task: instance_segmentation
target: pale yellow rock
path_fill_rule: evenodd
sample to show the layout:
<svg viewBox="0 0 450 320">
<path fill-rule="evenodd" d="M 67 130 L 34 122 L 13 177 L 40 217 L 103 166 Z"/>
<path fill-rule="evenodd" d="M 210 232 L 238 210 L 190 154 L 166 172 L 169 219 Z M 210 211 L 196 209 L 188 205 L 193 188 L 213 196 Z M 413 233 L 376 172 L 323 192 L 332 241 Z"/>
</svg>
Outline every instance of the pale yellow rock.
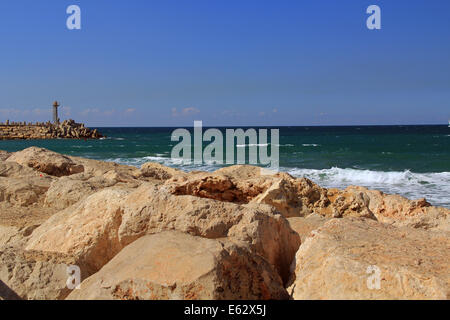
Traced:
<svg viewBox="0 0 450 320">
<path fill-rule="evenodd" d="M 27 179 L 5 178 L 0 177 L 0 201 L 7 202 L 15 206 L 21 206 L 25 207 L 33 204 L 41 200 L 48 189 L 50 184 L 48 180 L 39 178 Z"/>
<path fill-rule="evenodd" d="M 113 186 L 117 184 L 117 180 L 111 179 L 107 179 L 102 176 L 98 177 L 94 177 L 87 179 L 83 178 L 78 175 L 71 175 L 73 176 L 62 177 L 53 181 L 45 195 L 44 205 L 60 210 L 62 210 L 74 204 L 92 194 L 102 189 Z"/>
<path fill-rule="evenodd" d="M 27 299 L 34 300 L 52 300 L 63 299 L 71 292 L 67 287 L 67 280 L 69 276 L 67 267 L 72 264 L 62 262 L 55 258 L 50 258 L 40 259 L 30 254 L 26 254 L 20 248 L 14 247 L 0 247 L 0 299 L 11 300 Z"/>
<path fill-rule="evenodd" d="M 149 299 L 153 300 L 168 299 L 196 300 L 213 299 L 287 299 L 288 295 L 282 285 L 281 279 L 266 261 L 231 243 L 191 236 L 180 232 L 169 231 L 152 235 L 148 235 L 140 238 L 125 248 L 96 274 L 83 281 L 80 290 L 74 290 L 66 299 Z"/>
<path fill-rule="evenodd" d="M 88 274 L 97 271 L 121 250 L 123 246 L 119 243 L 118 230 L 122 220 L 122 214 L 121 201 L 129 194 L 129 189 L 105 189 L 93 194 L 82 201 L 54 215 L 34 231 L 26 246 L 26 250 L 62 254 L 72 257 L 79 263 Z"/>
<path fill-rule="evenodd" d="M 362 187 L 357 187 L 353 186 L 346 189 L 347 193 L 363 193 L 369 200 L 368 207 L 374 214 L 378 221 L 399 226 L 408 226 L 416 228 L 430 229 L 450 231 L 450 210 L 446 208 L 432 206 L 424 199 L 414 200 L 410 200 L 398 195 L 393 195 L 385 194 L 380 191 L 372 190 Z"/>
<path fill-rule="evenodd" d="M 450 238 L 448 232 L 434 232 L 417 229 L 392 227 L 369 219 L 359 218 L 344 218 L 342 219 L 332 219 L 316 230 L 304 242 L 297 253 L 295 263 L 295 280 L 288 290 L 293 293 L 293 299 L 448 299 L 450 295 Z"/>
<path fill-rule="evenodd" d="M 149 184 L 144 184 L 129 195 L 123 204 L 124 212 L 119 230 L 120 241 L 125 245 L 148 233 L 155 233 L 165 230 L 177 230 L 197 236 L 208 238 L 218 238 L 229 237 L 230 240 L 244 242 L 254 251 L 269 261 L 277 270 L 285 281 L 289 276 L 289 266 L 300 243 L 300 239 L 297 234 L 290 229 L 288 221 L 271 207 L 266 205 L 257 205 L 253 204 L 241 205 L 190 196 L 174 196 L 162 188 Z"/>
<path fill-rule="evenodd" d="M 257 167 L 239 165 L 221 169 L 211 173 L 197 173 L 192 175 L 170 179 L 165 183 L 170 186 L 172 194 L 183 195 L 191 195 L 199 197 L 237 203 L 255 203 L 268 204 L 273 206 L 286 217 L 297 216 L 303 216 L 314 212 L 315 208 L 328 206 L 329 202 L 326 198 L 326 190 L 321 188 L 306 178 L 296 179 L 285 173 L 278 173 L 270 175 L 263 174 L 261 169 Z"/>
<path fill-rule="evenodd" d="M 144 163 L 141 167 L 141 171 L 143 176 L 146 177 L 154 178 L 158 180 L 166 180 L 174 177 L 175 176 L 184 175 L 188 174 L 184 172 L 183 171 L 168 167 L 162 165 L 158 163 L 150 162 L 146 162 L 148 163 Z"/>
<path fill-rule="evenodd" d="M 73 162 L 70 158 L 43 148 L 31 147 L 15 153 L 8 157 L 8 161 L 12 161 L 21 164 L 21 165 L 30 167 L 36 170 L 50 175 L 59 177 L 82 172 L 84 171 L 84 167 Z"/>
<path fill-rule="evenodd" d="M 25 207 L 33 204 L 37 202 L 42 202 L 45 193 L 48 189 L 53 179 L 45 174 L 41 174 L 27 167 L 24 167 L 14 162 L 4 161 L 6 162 L 0 162 L 0 202 L 8 203 L 14 206 L 21 206 Z"/>
<path fill-rule="evenodd" d="M 102 176 L 107 179 L 115 179 L 119 182 L 132 182 L 142 177 L 142 173 L 138 168 L 130 166 L 119 164 L 113 162 L 109 162 L 70 156 L 70 160 L 79 165 L 84 167 L 84 172 L 87 176 L 92 177 L 97 177 Z"/>
<path fill-rule="evenodd" d="M 8 159 L 7 158 L 11 155 L 11 153 L 1 150 L 0 151 L 0 161 L 4 161 Z"/>
<path fill-rule="evenodd" d="M 267 259 L 276 269 L 285 281 L 289 278 L 289 268 L 300 243 L 300 237 L 290 229 L 288 221 L 270 207 L 262 205 L 240 205 L 189 196 L 175 196 L 148 182 L 133 191 L 108 189 L 95 193 L 84 200 L 54 215 L 33 232 L 26 249 L 47 252 L 56 252 L 76 257 L 89 273 L 98 270 L 125 246 L 146 234 L 156 233 L 166 230 L 175 230 L 207 238 L 223 238 L 228 237 L 232 240 L 247 245 L 249 249 Z"/>
<path fill-rule="evenodd" d="M 292 229 L 299 234 L 302 244 L 308 236 L 310 236 L 311 232 L 316 229 L 323 225 L 328 219 L 318 214 L 312 214 L 305 217 L 291 217 L 287 219 Z"/>
</svg>

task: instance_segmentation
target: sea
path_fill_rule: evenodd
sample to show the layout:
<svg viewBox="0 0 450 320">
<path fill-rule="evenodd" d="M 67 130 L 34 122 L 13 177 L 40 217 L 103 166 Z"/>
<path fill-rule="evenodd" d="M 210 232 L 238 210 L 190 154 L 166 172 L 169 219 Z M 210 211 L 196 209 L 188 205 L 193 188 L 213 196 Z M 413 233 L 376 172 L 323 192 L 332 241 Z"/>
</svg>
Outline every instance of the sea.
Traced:
<svg viewBox="0 0 450 320">
<path fill-rule="evenodd" d="M 351 185 L 363 186 L 392 194 L 399 194 L 411 199 L 426 198 L 432 205 L 450 208 L 450 128 L 446 125 L 402 125 L 398 126 L 323 126 L 279 127 L 279 146 L 280 170 L 297 177 L 306 177 L 323 187 L 330 187 L 344 188 Z M 99 140 L 22 140 L 0 141 L 0 149 L 13 152 L 32 146 L 43 147 L 64 154 L 120 163 L 140 167 L 143 163 L 151 161 L 188 171 L 193 170 L 213 171 L 222 166 L 212 163 L 197 165 L 185 165 L 171 158 L 171 150 L 178 142 L 171 141 L 171 134 L 176 128 L 135 127 L 107 128 L 97 128 L 107 138 Z M 193 128 L 185 128 L 192 132 Z M 224 132 L 225 128 L 218 128 Z"/>
</svg>

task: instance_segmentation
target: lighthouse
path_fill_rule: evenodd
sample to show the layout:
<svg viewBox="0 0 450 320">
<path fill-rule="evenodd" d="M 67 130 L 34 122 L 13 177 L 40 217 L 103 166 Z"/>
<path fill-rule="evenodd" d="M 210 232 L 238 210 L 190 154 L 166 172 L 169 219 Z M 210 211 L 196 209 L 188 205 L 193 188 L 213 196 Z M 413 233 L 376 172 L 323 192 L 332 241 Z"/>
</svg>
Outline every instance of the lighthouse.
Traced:
<svg viewBox="0 0 450 320">
<path fill-rule="evenodd" d="M 59 103 L 56 101 L 54 101 L 53 106 L 53 122 L 54 124 L 58 124 L 59 123 L 58 112 Z"/>
</svg>

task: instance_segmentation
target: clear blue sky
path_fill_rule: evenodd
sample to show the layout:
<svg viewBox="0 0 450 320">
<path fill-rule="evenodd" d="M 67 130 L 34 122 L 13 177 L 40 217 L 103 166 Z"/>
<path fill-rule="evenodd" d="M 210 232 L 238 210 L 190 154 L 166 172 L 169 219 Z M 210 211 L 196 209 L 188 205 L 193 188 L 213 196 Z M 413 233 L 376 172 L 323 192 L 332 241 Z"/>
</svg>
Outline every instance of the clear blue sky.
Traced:
<svg viewBox="0 0 450 320">
<path fill-rule="evenodd" d="M 192 125 L 194 119 L 203 120 L 205 126 L 284 125 L 407 124 L 445 124 L 450 117 L 450 0 L 392 0 L 386 1 L 328 0 L 293 1 L 277 0 L 167 0 L 155 1 L 133 0 L 38 0 L 1 0 L 0 5 L 0 120 L 50 120 L 50 105 L 55 98 L 62 102 L 61 118 L 69 117 L 92 126 L 175 126 Z M 382 12 L 382 29 L 374 31 L 366 29 L 366 8 L 372 4 L 380 5 Z M 82 12 L 82 29 L 70 31 L 66 27 L 66 7 L 72 4 L 80 5 Z"/>
</svg>

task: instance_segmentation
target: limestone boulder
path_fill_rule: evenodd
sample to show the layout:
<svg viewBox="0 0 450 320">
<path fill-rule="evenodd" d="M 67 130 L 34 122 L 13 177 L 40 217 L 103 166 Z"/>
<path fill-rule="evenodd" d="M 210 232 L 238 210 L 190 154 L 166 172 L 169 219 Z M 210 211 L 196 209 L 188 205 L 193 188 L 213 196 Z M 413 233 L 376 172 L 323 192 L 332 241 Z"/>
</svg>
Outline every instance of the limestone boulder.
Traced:
<svg viewBox="0 0 450 320">
<path fill-rule="evenodd" d="M 88 159 L 79 157 L 69 156 L 70 160 L 79 165 L 84 167 L 84 172 L 87 176 L 92 177 L 98 177 L 102 176 L 106 179 L 115 180 L 118 182 L 122 182 L 126 183 L 131 182 L 136 182 L 136 180 L 142 177 L 141 171 L 136 167 L 119 164 L 114 162 L 102 161 L 92 159 Z"/>
<path fill-rule="evenodd" d="M 314 212 L 315 207 L 325 206 L 329 205 L 326 196 L 326 190 L 321 188 L 306 178 L 296 179 L 285 173 L 267 173 L 263 169 L 256 167 L 239 165 L 220 169 L 212 173 L 200 173 L 192 175 L 170 179 L 165 183 L 170 186 L 172 194 L 181 195 L 191 195 L 199 197 L 242 204 L 247 203 L 269 204 L 274 207 L 286 217 L 297 216 L 303 216 Z"/>
<path fill-rule="evenodd" d="M 21 165 L 15 162 L 9 161 L 0 162 L 0 177 L 5 178 L 20 178 L 22 179 L 37 178 L 37 177 L 46 179 L 52 182 L 53 178 L 44 173 L 41 173 L 26 166 Z"/>
<path fill-rule="evenodd" d="M 43 148 L 31 147 L 20 151 L 16 152 L 9 157 L 7 161 L 12 161 L 31 168 L 49 175 L 59 177 L 79 173 L 84 171 L 84 166 L 77 164 L 68 157 Z"/>
<path fill-rule="evenodd" d="M 1 221 L 0 228 L 0 247 L 7 246 L 13 246 L 19 248 L 23 248 L 27 241 L 29 237 L 32 233 L 39 225 L 30 223 L 29 225 L 12 224 L 4 223 L 4 221 Z"/>
<path fill-rule="evenodd" d="M 148 177 L 153 178 L 159 180 L 166 180 L 172 178 L 176 176 L 183 176 L 188 174 L 184 172 L 183 171 L 168 167 L 162 165 L 158 163 L 151 162 L 147 162 L 142 165 L 140 169 L 143 177 Z"/>
<path fill-rule="evenodd" d="M 4 162 L 0 162 L 0 202 L 7 203 L 13 206 L 29 206 L 38 202 L 42 202 L 44 194 L 49 188 L 53 178 L 45 174 L 39 173 L 32 169 L 13 162 L 6 161 Z"/>
<path fill-rule="evenodd" d="M 80 290 L 74 290 L 66 299 L 109 299 L 132 300 L 161 300 L 174 299 L 178 300 L 231 299 L 287 299 L 288 295 L 279 276 L 265 260 L 236 245 L 226 241 L 221 241 L 192 236 L 181 232 L 169 231 L 142 237 L 125 248 L 97 273 L 82 282 Z"/>
<path fill-rule="evenodd" d="M 317 214 L 311 214 L 305 217 L 292 217 L 288 218 L 290 226 L 293 230 L 299 234 L 302 244 L 306 239 L 310 235 L 312 231 L 320 227 L 329 220 L 325 217 L 321 215 Z"/>
<path fill-rule="evenodd" d="M 122 223 L 119 230 L 120 242 L 125 245 L 146 234 L 160 232 L 164 230 L 175 230 L 211 239 L 227 237 L 234 241 L 247 243 L 250 249 L 268 260 L 277 270 L 283 279 L 287 279 L 289 274 L 289 266 L 300 243 L 300 238 L 290 227 L 288 221 L 271 206 L 252 204 L 241 205 L 190 196 L 174 196 L 168 190 L 146 183 L 131 193 L 123 203 L 123 210 Z"/>
<path fill-rule="evenodd" d="M 420 228 L 424 229 L 450 231 L 450 209 L 432 206 L 424 199 L 410 200 L 398 195 L 394 195 L 386 194 L 380 191 L 367 189 L 363 187 L 352 186 L 343 191 L 348 194 L 361 194 L 367 201 L 367 207 L 374 215 L 378 221 L 397 226 L 407 226 L 415 228 Z"/>
<path fill-rule="evenodd" d="M 0 161 L 6 161 L 7 159 L 7 158 L 12 154 L 6 151 L 0 150 Z"/>
<path fill-rule="evenodd" d="M 120 204 L 130 191 L 124 188 L 112 188 L 99 191 L 70 207 L 53 215 L 34 231 L 27 243 L 25 250 L 45 253 L 60 254 L 71 257 L 82 267 L 83 271 L 89 274 L 97 271 L 123 248 L 119 241 L 118 232 L 122 219 L 123 210 Z"/>
<path fill-rule="evenodd" d="M 108 179 L 103 176 L 89 178 L 84 174 L 71 175 L 73 176 L 62 177 L 53 181 L 45 195 L 44 204 L 57 210 L 62 210 L 76 203 L 98 191 L 105 188 L 111 187 L 117 184 L 117 180 L 113 179 Z"/>
<path fill-rule="evenodd" d="M 49 181 L 45 179 L 33 178 L 35 179 L 28 179 L 4 178 L 0 177 L 0 201 L 7 202 L 15 206 L 21 206 L 25 207 L 33 204 L 38 202 L 42 200 L 45 193 L 49 187 Z"/>
<path fill-rule="evenodd" d="M 67 280 L 69 276 L 68 268 L 72 263 L 62 261 L 56 257 L 42 259 L 29 253 L 24 252 L 22 249 L 16 247 L 4 246 L 0 248 L 0 299 L 9 300 L 31 299 L 34 300 L 52 300 L 63 299 L 71 292 L 67 287 Z"/>
<path fill-rule="evenodd" d="M 290 227 L 288 221 L 271 207 L 263 205 L 240 205 L 189 196 L 175 196 L 151 183 L 146 183 L 136 189 L 107 189 L 97 192 L 74 205 L 54 215 L 34 231 L 25 249 L 46 252 L 56 252 L 75 257 L 87 272 L 96 272 L 124 247 L 142 236 L 168 230 L 176 230 L 196 236 L 214 239 L 228 237 L 237 243 L 241 243 L 273 265 L 285 282 L 289 275 L 289 267 L 300 244 L 300 238 Z"/>
<path fill-rule="evenodd" d="M 293 265 L 295 279 L 288 290 L 295 299 L 448 299 L 450 292 L 450 277 L 448 260 L 450 260 L 450 238 L 448 232 L 437 232 L 401 227 L 395 227 L 380 223 L 371 219 L 357 218 L 344 218 L 342 219 L 332 219 L 313 232 L 300 247 Z"/>
</svg>

